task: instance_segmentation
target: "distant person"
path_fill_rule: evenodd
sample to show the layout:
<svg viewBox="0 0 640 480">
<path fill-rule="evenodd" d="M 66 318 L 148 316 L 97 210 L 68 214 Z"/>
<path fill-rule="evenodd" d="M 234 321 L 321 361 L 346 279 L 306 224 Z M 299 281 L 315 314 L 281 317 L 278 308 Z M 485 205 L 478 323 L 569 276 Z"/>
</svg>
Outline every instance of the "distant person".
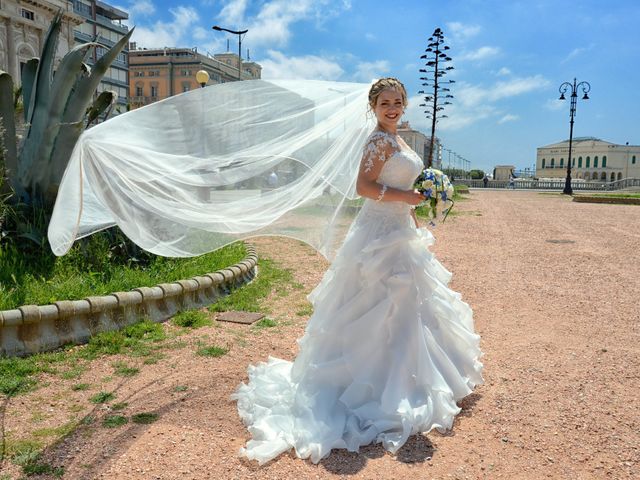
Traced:
<svg viewBox="0 0 640 480">
<path fill-rule="evenodd" d="M 487 175 L 485 174 L 482 180 L 484 188 L 487 188 L 489 181 L 489 179 Z"/>
<path fill-rule="evenodd" d="M 510 172 L 509 181 L 508 187 L 511 189 L 515 189 L 515 177 L 512 172 L 511 174 Z"/>
<path fill-rule="evenodd" d="M 268 186 L 273 189 L 278 187 L 278 176 L 276 172 L 272 171 L 268 177 Z"/>
</svg>

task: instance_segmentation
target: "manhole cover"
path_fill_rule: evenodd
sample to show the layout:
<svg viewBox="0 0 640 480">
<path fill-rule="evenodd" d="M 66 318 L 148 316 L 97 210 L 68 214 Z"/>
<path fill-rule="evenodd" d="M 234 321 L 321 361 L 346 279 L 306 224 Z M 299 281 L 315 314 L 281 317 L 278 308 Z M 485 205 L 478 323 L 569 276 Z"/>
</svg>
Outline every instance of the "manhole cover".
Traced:
<svg viewBox="0 0 640 480">
<path fill-rule="evenodd" d="M 246 324 L 251 324 L 263 318 L 264 318 L 264 314 L 250 312 L 238 311 L 227 311 L 219 314 L 215 319 L 219 321 Z"/>
<path fill-rule="evenodd" d="M 558 239 L 548 239 L 545 241 L 549 243 L 560 244 L 569 244 L 574 243 L 576 242 L 572 240 Z"/>
</svg>

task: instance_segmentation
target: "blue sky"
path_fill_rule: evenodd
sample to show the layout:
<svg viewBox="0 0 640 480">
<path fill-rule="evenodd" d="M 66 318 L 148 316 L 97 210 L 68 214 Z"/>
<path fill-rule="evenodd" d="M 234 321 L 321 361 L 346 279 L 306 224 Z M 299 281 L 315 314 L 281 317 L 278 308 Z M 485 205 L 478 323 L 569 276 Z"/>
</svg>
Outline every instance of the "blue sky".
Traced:
<svg viewBox="0 0 640 480">
<path fill-rule="evenodd" d="M 521 168 L 534 166 L 537 147 L 569 138 L 569 104 L 557 100 L 560 83 L 576 78 L 591 83 L 590 100 L 578 102 L 573 136 L 593 136 L 616 143 L 640 145 L 640 3 L 636 0 L 600 1 L 574 1 L 420 0 L 386 2 L 355 0 L 121 0 L 112 3 L 130 13 L 129 25 L 136 25 L 134 40 L 142 47 L 197 47 L 200 52 L 220 53 L 226 51 L 227 38 L 231 38 L 231 51 L 237 52 L 237 37 L 213 31 L 210 27 L 215 24 L 231 29 L 250 29 L 243 41 L 243 58 L 249 48 L 251 59 L 263 65 L 263 78 L 303 78 L 366 82 L 381 76 L 396 76 L 406 84 L 411 104 L 405 116 L 416 129 L 430 133 L 430 125 L 419 106 L 420 68 L 428 37 L 437 26 L 443 29 L 455 68 L 448 77 L 455 80 L 453 104 L 444 111 L 450 117 L 438 123 L 437 133 L 445 146 L 470 161 L 472 167 L 490 171 L 496 164 L 511 164 Z"/>
</svg>

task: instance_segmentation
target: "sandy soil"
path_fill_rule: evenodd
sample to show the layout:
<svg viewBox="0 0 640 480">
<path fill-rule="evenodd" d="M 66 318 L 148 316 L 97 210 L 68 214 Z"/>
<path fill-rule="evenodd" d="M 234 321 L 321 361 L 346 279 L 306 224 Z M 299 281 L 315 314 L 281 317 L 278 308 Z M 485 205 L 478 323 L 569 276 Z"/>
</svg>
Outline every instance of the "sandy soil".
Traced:
<svg viewBox="0 0 640 480">
<path fill-rule="evenodd" d="M 562 196 L 531 192 L 479 190 L 455 207 L 459 213 L 434 229 L 436 255 L 454 274 L 451 285 L 474 309 L 476 328 L 482 337 L 486 383 L 461 403 L 463 410 L 450 433 L 413 436 L 395 457 L 373 444 L 355 454 L 337 450 L 317 466 L 287 453 L 263 467 L 237 458 L 237 451 L 249 437 L 228 397 L 246 375 L 246 367 L 271 355 L 292 360 L 307 319 L 305 296 L 320 279 L 327 265 L 322 257 L 298 241 L 276 238 L 255 239 L 259 254 L 291 270 L 304 289 L 291 289 L 286 296 L 274 295 L 266 302 L 280 326 L 258 330 L 230 323 L 204 328 L 180 338 L 184 347 L 167 351 L 167 357 L 153 365 L 140 365 L 141 373 L 125 380 L 112 376 L 114 356 L 93 362 L 93 369 L 74 381 L 52 377 L 50 385 L 5 404 L 4 426 L 11 438 L 19 438 L 31 429 L 56 426 L 89 413 L 99 418 L 94 425 L 80 427 L 60 443 L 47 448 L 44 460 L 65 468 L 64 479 L 289 479 L 341 478 L 368 479 L 440 478 L 469 479 L 542 479 L 640 478 L 640 315 L 638 280 L 640 273 L 640 207 L 575 203 Z M 128 403 L 122 414 L 157 412 L 160 420 L 148 425 L 129 424 L 113 429 L 100 427 L 100 419 L 111 412 L 86 401 L 98 390 L 116 391 L 117 401 Z M 217 359 L 195 356 L 199 341 L 229 346 L 229 353 Z M 69 387 L 82 381 L 93 384 L 93 390 L 74 392 Z M 18 469 L 5 463 L 5 472 L 18 477 Z"/>
</svg>

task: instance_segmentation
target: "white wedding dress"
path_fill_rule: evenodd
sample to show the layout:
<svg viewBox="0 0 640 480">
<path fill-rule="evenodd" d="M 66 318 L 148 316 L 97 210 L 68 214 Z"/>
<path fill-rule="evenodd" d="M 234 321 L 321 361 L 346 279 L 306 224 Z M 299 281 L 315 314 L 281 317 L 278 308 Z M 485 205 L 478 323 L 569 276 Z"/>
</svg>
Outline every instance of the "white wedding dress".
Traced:
<svg viewBox="0 0 640 480">
<path fill-rule="evenodd" d="M 376 441 L 395 453 L 412 434 L 436 429 L 441 432 L 451 429 L 455 415 L 461 410 L 455 403 L 469 394 L 475 386 L 482 383 L 479 337 L 474 331 L 472 311 L 459 294 L 447 288 L 451 275 L 427 248 L 435 242 L 429 230 L 415 228 L 407 203 L 378 201 L 366 199 L 334 261 L 321 282 L 309 296 L 314 312 L 299 343 L 299 354 L 293 363 L 273 357 L 248 369 L 249 382 L 240 386 L 232 398 L 237 400 L 238 411 L 253 437 L 240 453 L 263 464 L 293 447 L 298 456 L 317 463 L 335 447 L 356 451 L 361 447 Z M 392 136 L 376 130 L 369 138 L 364 152 L 370 152 L 369 160 L 384 161 L 377 183 L 404 190 L 410 190 L 423 164 L 414 152 L 399 145 Z M 385 143 L 393 145 L 393 154 L 385 158 L 381 148 Z"/>
</svg>

